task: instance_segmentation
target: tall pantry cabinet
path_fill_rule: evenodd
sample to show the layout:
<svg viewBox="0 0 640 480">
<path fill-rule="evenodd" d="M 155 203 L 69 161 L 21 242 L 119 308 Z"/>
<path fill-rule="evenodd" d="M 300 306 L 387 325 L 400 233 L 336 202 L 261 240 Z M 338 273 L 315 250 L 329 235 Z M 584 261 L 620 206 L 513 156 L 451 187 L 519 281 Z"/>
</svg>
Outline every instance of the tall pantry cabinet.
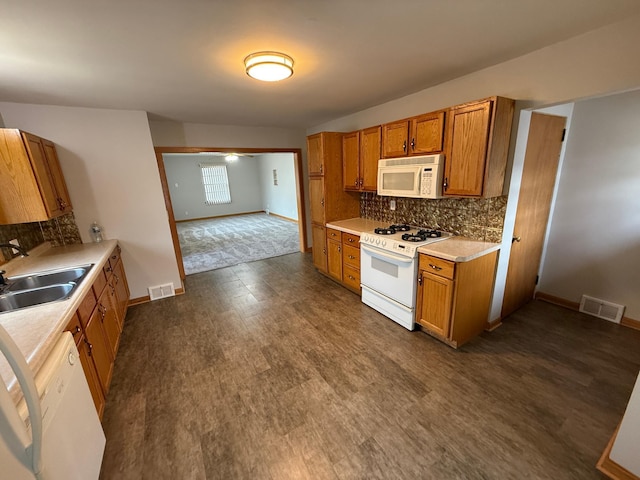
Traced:
<svg viewBox="0 0 640 480">
<path fill-rule="evenodd" d="M 342 140 L 343 134 L 338 132 L 322 132 L 307 137 L 307 149 L 309 173 L 309 185 L 313 249 L 313 262 L 316 268 L 323 273 L 327 273 L 327 252 L 326 223 L 337 220 L 351 218 L 359 216 L 359 194 L 355 192 L 344 192 L 343 187 Z"/>
</svg>

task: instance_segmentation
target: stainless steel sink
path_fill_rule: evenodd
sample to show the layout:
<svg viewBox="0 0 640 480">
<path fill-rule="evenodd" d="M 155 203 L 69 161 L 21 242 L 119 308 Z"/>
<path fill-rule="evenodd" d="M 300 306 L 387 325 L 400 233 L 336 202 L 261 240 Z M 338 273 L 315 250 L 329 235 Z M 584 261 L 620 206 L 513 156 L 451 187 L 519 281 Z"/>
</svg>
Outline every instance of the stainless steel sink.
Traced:
<svg viewBox="0 0 640 480">
<path fill-rule="evenodd" d="M 46 271 L 19 276 L 7 278 L 0 295 L 0 313 L 7 312 L 57 301 L 65 300 L 71 296 L 94 265 L 90 264 L 70 268 Z"/>
<path fill-rule="evenodd" d="M 8 291 L 14 291 L 34 289 L 58 284 L 62 284 L 70 282 L 79 282 L 90 269 L 92 265 L 61 270 L 38 273 L 16 277 L 8 278 Z"/>
<path fill-rule="evenodd" d="M 76 285 L 73 283 L 68 283 L 64 284 L 58 284 L 40 288 L 7 293 L 0 296 L 0 312 L 10 311 L 42 304 L 64 299 L 68 297 Z"/>
</svg>

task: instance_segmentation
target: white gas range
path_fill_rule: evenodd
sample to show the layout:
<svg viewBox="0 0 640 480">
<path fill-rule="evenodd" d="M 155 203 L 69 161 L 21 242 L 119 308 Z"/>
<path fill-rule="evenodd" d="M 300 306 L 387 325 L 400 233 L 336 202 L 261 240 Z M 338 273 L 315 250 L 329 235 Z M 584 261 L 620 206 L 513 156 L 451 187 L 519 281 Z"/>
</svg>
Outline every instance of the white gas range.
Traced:
<svg viewBox="0 0 640 480">
<path fill-rule="evenodd" d="M 413 330 L 415 325 L 415 311 L 418 267 L 418 248 L 431 243 L 445 240 L 453 236 L 451 233 L 401 224 L 363 233 L 360 238 L 361 250 L 361 274 L 362 302 L 370 306 L 409 330 Z"/>
</svg>

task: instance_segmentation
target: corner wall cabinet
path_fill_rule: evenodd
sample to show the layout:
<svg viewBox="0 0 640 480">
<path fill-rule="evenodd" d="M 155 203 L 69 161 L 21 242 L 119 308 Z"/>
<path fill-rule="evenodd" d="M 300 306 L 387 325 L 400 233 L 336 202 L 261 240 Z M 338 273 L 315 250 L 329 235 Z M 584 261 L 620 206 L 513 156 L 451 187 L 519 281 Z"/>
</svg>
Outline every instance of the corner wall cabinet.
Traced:
<svg viewBox="0 0 640 480">
<path fill-rule="evenodd" d="M 343 173 L 344 189 L 352 191 L 377 191 L 377 176 L 378 162 L 381 157 L 381 126 L 377 126 L 354 132 L 347 133 L 343 135 Z"/>
<path fill-rule="evenodd" d="M 124 269 L 120 256 L 120 247 L 116 246 L 109 258 L 102 267 L 96 265 L 100 270 L 98 277 L 88 291 L 66 329 L 72 333 L 79 351 L 81 362 L 98 415 L 102 418 L 106 396 L 109 390 L 116 355 L 129 301 L 129 291 Z"/>
<path fill-rule="evenodd" d="M 327 245 L 325 229 L 325 224 L 331 221 L 355 217 L 359 215 L 359 195 L 354 192 L 345 192 L 343 188 L 342 140 L 343 134 L 338 132 L 321 132 L 307 138 L 309 170 L 309 184 L 311 215 L 314 264 L 319 271 L 327 274 Z"/>
<path fill-rule="evenodd" d="M 481 333 L 487 324 L 495 276 L 497 252 L 493 252 L 467 262 L 453 262 L 428 255 L 420 254 L 416 313 L 416 321 L 424 331 L 456 348 Z"/>
<path fill-rule="evenodd" d="M 55 146 L 52 142 L 32 134 L 15 129 L 0 129 L 0 165 L 2 172 L 0 176 L 0 224 L 26 223 L 51 219 L 71 211 L 72 207 L 66 185 L 59 162 Z"/>
<path fill-rule="evenodd" d="M 445 151 L 445 166 L 443 191 L 446 196 L 491 197 L 502 195 L 515 102 L 513 100 L 500 97 L 493 97 L 456 106 L 451 109 L 447 119 L 447 145 Z"/>
<path fill-rule="evenodd" d="M 424 155 L 442 152 L 443 148 L 445 121 L 445 110 L 428 113 L 407 119 L 385 124 L 382 127 L 382 158 L 401 157 L 415 155 Z"/>
</svg>

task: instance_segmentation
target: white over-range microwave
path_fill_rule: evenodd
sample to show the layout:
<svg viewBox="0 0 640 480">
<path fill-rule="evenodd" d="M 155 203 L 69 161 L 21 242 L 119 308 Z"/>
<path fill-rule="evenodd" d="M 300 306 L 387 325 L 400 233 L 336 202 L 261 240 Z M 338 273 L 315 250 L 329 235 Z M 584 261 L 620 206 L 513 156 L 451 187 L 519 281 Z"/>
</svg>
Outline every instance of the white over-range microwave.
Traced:
<svg viewBox="0 0 640 480">
<path fill-rule="evenodd" d="M 444 163 L 442 154 L 435 155 L 408 157 L 379 160 L 378 165 L 377 190 L 378 195 L 383 196 L 408 197 L 432 199 L 442 197 L 442 184 Z"/>
</svg>

